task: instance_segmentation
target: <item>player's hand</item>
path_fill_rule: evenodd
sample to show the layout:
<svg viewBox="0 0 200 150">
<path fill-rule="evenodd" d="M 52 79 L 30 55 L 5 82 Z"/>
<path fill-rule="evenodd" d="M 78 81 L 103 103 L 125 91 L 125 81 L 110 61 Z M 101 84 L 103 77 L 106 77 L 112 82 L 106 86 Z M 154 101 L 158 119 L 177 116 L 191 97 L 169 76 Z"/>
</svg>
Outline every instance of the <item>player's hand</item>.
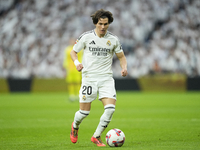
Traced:
<svg viewBox="0 0 200 150">
<path fill-rule="evenodd" d="M 82 64 L 78 64 L 76 67 L 76 68 L 80 73 L 82 71 L 83 67 L 83 65 Z"/>
<path fill-rule="evenodd" d="M 123 77 L 127 76 L 128 74 L 127 69 L 122 69 L 121 74 Z"/>
</svg>

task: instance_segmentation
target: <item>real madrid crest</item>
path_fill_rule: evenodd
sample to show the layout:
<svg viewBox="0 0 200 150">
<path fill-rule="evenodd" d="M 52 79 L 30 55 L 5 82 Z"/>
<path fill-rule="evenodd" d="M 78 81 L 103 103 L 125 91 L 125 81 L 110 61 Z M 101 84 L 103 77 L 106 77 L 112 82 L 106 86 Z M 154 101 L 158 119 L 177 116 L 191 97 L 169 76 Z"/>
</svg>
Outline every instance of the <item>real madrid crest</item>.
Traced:
<svg viewBox="0 0 200 150">
<path fill-rule="evenodd" d="M 111 45 L 111 42 L 108 40 L 106 44 L 109 46 Z"/>
<path fill-rule="evenodd" d="M 84 95 L 83 94 L 82 100 L 86 101 L 84 100 L 86 100 L 86 96 Z"/>
</svg>

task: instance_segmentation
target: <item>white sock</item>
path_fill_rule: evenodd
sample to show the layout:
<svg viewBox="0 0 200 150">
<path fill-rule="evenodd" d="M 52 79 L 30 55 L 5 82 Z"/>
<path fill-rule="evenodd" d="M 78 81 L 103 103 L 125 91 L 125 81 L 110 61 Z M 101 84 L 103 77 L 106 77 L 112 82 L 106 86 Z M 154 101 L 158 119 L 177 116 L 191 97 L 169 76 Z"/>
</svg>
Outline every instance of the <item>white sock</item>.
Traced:
<svg viewBox="0 0 200 150">
<path fill-rule="evenodd" d="M 106 128 L 110 122 L 113 114 L 115 110 L 115 105 L 111 104 L 109 104 L 105 106 L 104 109 L 105 109 L 103 114 L 100 119 L 100 121 L 95 132 L 93 136 L 96 137 L 102 136 L 101 135 L 102 133 Z"/>
<path fill-rule="evenodd" d="M 90 111 L 88 111 L 80 110 L 76 112 L 74 118 L 74 122 L 73 127 L 77 129 L 78 129 L 80 125 L 84 118 L 85 118 L 89 115 Z"/>
</svg>

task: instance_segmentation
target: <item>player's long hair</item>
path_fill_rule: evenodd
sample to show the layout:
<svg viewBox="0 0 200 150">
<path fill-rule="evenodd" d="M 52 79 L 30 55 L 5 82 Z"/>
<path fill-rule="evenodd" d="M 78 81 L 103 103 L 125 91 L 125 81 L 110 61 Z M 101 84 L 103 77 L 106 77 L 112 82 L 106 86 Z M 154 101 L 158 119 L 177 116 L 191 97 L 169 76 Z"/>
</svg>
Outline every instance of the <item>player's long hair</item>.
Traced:
<svg viewBox="0 0 200 150">
<path fill-rule="evenodd" d="M 94 24 L 97 24 L 100 18 L 104 18 L 102 19 L 107 18 L 108 18 L 108 23 L 111 24 L 112 23 L 114 19 L 112 13 L 110 11 L 106 11 L 102 9 L 101 9 L 99 10 L 98 10 L 93 14 L 91 16 Z"/>
</svg>

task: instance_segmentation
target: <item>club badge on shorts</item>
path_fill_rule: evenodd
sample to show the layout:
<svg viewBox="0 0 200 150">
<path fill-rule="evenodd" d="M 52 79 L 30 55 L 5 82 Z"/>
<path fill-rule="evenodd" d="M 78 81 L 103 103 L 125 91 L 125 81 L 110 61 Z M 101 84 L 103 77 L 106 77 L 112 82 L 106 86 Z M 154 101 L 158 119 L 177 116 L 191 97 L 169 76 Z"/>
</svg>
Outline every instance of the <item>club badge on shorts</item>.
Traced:
<svg viewBox="0 0 200 150">
<path fill-rule="evenodd" d="M 86 100 L 86 96 L 84 95 L 83 94 L 82 100 L 86 101 L 84 100 Z"/>
</svg>

